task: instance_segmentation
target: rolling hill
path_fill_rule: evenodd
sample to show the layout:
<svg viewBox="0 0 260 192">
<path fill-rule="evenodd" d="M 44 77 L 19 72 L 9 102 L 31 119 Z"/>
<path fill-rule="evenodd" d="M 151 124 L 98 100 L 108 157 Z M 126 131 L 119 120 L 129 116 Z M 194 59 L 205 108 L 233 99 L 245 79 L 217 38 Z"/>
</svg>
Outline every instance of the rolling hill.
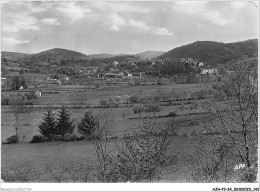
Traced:
<svg viewBox="0 0 260 192">
<path fill-rule="evenodd" d="M 215 66 L 218 64 L 223 64 L 229 61 L 236 56 L 240 56 L 257 57 L 258 47 L 258 40 L 256 39 L 251 39 L 253 40 L 249 40 L 231 43 L 222 43 L 211 41 L 199 41 L 179 47 L 173 49 L 165 53 L 158 57 L 157 56 L 158 59 L 171 58 L 177 58 L 190 57 L 194 59 L 198 60 L 210 65 Z"/>
<path fill-rule="evenodd" d="M 135 54 L 134 56 L 138 57 L 143 60 L 147 59 L 151 59 L 159 56 L 165 53 L 166 52 L 159 51 L 149 50 L 147 51 Z"/>
<path fill-rule="evenodd" d="M 23 53 L 13 52 L 2 51 L 1 54 L 2 54 L 1 57 L 6 59 L 9 60 L 14 61 L 20 59 L 22 59 L 29 56 L 30 54 Z"/>
<path fill-rule="evenodd" d="M 70 50 L 58 48 L 53 48 L 55 49 L 52 49 L 37 53 L 30 56 L 33 59 L 37 59 L 41 61 L 53 60 L 57 61 L 64 60 L 75 60 L 86 59 L 86 60 L 90 59 L 90 57 L 82 53 Z"/>
<path fill-rule="evenodd" d="M 19 53 L 15 52 L 10 52 L 2 51 L 2 59 L 6 58 L 5 59 L 11 62 L 20 62 L 27 61 L 24 63 L 29 63 L 33 65 L 36 63 L 45 63 L 50 64 L 55 63 L 63 65 L 61 61 L 69 61 L 73 65 L 82 65 L 80 66 L 92 65 L 96 66 L 103 65 L 117 61 L 119 62 L 124 60 L 129 57 L 145 59 L 158 58 L 156 59 L 173 58 L 177 58 L 190 57 L 196 60 L 201 61 L 207 64 L 214 66 L 218 64 L 223 64 L 231 60 L 236 56 L 257 57 L 258 47 L 258 39 L 253 39 L 251 40 L 242 41 L 231 43 L 223 43 L 211 41 L 197 41 L 193 43 L 181 46 L 173 49 L 167 52 L 155 51 L 147 51 L 131 55 L 121 54 L 96 54 L 88 55 L 78 52 L 70 50 L 60 48 L 56 48 L 44 51 L 34 54 Z"/>
<path fill-rule="evenodd" d="M 21 61 L 19 62 L 28 61 L 32 63 L 40 62 L 55 63 L 55 62 L 60 63 L 60 61 L 65 60 L 75 61 L 84 60 L 88 60 L 92 59 L 88 56 L 82 53 L 65 49 L 57 48 L 53 48 L 55 49 L 52 49 L 44 51 L 34 54 L 19 53 L 15 52 L 10 52 L 2 51 L 2 58 L 7 60 L 11 62 L 14 62 Z"/>
</svg>

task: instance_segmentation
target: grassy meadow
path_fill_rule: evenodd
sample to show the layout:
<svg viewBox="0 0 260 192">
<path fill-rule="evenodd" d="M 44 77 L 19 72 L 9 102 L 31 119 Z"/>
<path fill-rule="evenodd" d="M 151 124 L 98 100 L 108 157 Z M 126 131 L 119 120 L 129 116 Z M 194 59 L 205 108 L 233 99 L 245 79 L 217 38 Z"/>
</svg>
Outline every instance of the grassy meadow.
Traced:
<svg viewBox="0 0 260 192">
<path fill-rule="evenodd" d="M 119 98 L 117 102 L 123 102 L 132 95 L 145 96 L 153 96 L 167 94 L 178 95 L 182 95 L 188 92 L 193 92 L 201 89 L 210 87 L 210 84 L 203 85 L 194 84 L 177 85 L 162 85 L 148 86 L 150 85 L 138 86 L 108 87 L 99 89 L 95 89 L 79 85 L 75 86 L 71 85 L 53 86 L 42 88 L 43 93 L 52 91 L 58 93 L 52 94 L 44 94 L 40 97 L 33 100 L 34 106 L 41 106 L 28 114 L 21 114 L 21 135 L 25 143 L 20 144 L 2 145 L 2 177 L 5 181 L 12 182 L 58 182 L 55 180 L 62 171 L 62 165 L 69 165 L 71 169 L 76 169 L 75 167 L 79 162 L 83 162 L 87 163 L 89 170 L 93 170 L 97 162 L 94 148 L 90 141 L 60 142 L 34 143 L 26 143 L 31 140 L 33 136 L 39 134 L 38 130 L 38 126 L 45 111 L 44 107 L 50 104 L 63 105 L 70 105 L 69 111 L 76 125 L 83 116 L 84 112 L 90 110 L 96 113 L 100 110 L 101 118 L 109 118 L 109 133 L 112 138 L 110 147 L 117 143 L 119 138 L 132 131 L 138 129 L 139 122 L 138 115 L 133 112 L 133 107 L 140 104 L 135 104 L 131 107 L 83 109 L 72 108 L 75 105 L 98 104 L 100 100 L 107 100 L 110 98 Z M 180 110 L 178 105 L 160 105 L 160 111 L 155 113 L 157 118 L 157 123 L 161 126 L 165 126 L 172 121 L 172 117 L 164 117 L 173 112 L 178 115 L 174 119 L 176 136 L 173 137 L 167 152 L 169 159 L 168 168 L 163 171 L 160 181 L 168 182 L 172 181 L 179 182 L 188 182 L 190 172 L 180 154 L 193 155 L 193 145 L 188 135 L 193 131 L 200 132 L 205 131 L 202 127 L 198 126 L 198 122 L 193 119 L 199 117 L 203 119 L 200 114 L 196 115 L 187 115 L 195 112 L 192 110 Z M 1 119 L 1 139 L 3 140 L 15 134 L 15 120 L 14 115 L 9 112 L 8 106 L 2 106 Z M 62 175 L 61 182 L 72 182 L 66 175 Z M 97 182 L 93 179 L 90 174 L 88 182 Z M 186 101 L 175 101 L 179 104 Z M 75 135 L 79 134 L 75 128 Z M 57 113 L 58 109 L 56 109 L 52 112 Z"/>
</svg>

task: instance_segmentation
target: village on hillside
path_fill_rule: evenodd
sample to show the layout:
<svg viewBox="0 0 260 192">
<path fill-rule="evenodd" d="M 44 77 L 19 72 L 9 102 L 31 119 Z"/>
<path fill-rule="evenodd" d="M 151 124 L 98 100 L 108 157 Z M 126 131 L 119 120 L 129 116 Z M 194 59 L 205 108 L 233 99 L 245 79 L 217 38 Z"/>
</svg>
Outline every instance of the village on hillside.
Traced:
<svg viewBox="0 0 260 192">
<path fill-rule="evenodd" d="M 139 79 L 139 80 L 148 78 L 152 81 L 154 81 L 150 79 L 158 79 L 165 78 L 166 82 L 173 78 L 173 75 L 164 74 L 160 73 L 160 68 L 165 65 L 175 63 L 180 67 L 180 78 L 176 77 L 176 72 L 175 75 L 175 79 L 170 82 L 185 83 L 197 83 L 216 82 L 221 81 L 222 75 L 218 72 L 217 68 L 214 68 L 209 65 L 204 65 L 203 62 L 197 61 L 190 58 L 172 59 L 168 59 L 166 58 L 162 60 L 154 59 L 150 59 L 142 60 L 139 58 L 129 58 L 125 58 L 122 62 L 114 61 L 105 68 L 107 69 L 102 69 L 97 66 L 73 67 L 73 75 L 66 73 L 66 69 L 60 73 L 56 73 L 49 75 L 51 76 L 46 75 L 43 77 L 39 77 L 36 75 L 33 77 L 24 77 L 26 80 L 26 86 L 25 84 L 25 80 L 21 80 L 21 84 L 16 90 L 21 90 L 29 89 L 38 88 L 49 85 L 76 84 L 80 84 L 83 82 L 75 80 L 73 83 L 69 79 L 75 79 L 75 75 L 79 79 L 84 79 L 92 78 L 98 82 L 102 82 L 106 81 L 108 84 L 122 82 L 130 81 L 134 79 Z M 15 90 L 12 84 L 15 74 L 13 73 L 9 73 L 3 74 L 3 71 L 8 71 L 2 66 L 1 87 L 1 91 Z M 20 76 L 23 78 L 25 72 L 29 73 L 31 71 L 27 68 L 21 68 L 17 69 L 11 69 L 11 71 L 18 71 Z M 3 58 L 2 61 L 4 65 L 6 62 Z M 188 81 L 192 78 L 192 82 Z M 147 85 L 150 82 L 146 81 Z M 70 68 L 67 69 L 71 70 Z"/>
</svg>

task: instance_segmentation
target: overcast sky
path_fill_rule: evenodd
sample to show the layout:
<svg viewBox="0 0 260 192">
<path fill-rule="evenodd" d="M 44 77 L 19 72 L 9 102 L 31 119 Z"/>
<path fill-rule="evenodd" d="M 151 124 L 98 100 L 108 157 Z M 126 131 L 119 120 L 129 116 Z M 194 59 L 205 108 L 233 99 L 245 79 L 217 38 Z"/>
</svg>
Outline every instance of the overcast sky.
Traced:
<svg viewBox="0 0 260 192">
<path fill-rule="evenodd" d="M 183 1 L 173 2 L 120 2 L 115 2 L 8 2 L 2 3 L 1 12 L 2 50 L 27 53 L 34 53 L 52 48 L 59 48 L 72 49 L 86 54 L 99 53 L 136 53 L 148 50 L 152 50 L 167 51 L 171 49 L 191 42 L 205 40 L 227 42 L 231 42 L 255 38 L 258 38 L 258 18 L 259 6 L 257 2 L 248 2 L 244 1 L 230 2 Z"/>
</svg>

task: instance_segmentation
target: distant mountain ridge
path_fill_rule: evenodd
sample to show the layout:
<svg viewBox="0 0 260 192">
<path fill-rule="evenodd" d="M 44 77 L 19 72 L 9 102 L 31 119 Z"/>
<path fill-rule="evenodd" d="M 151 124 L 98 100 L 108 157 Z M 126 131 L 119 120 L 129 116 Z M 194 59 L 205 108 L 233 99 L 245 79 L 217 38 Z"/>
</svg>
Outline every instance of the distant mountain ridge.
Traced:
<svg viewBox="0 0 260 192">
<path fill-rule="evenodd" d="M 176 58 L 191 57 L 191 58 L 205 63 L 214 66 L 218 64 L 223 64 L 231 60 L 234 56 L 236 54 L 240 56 L 254 57 L 258 56 L 258 39 L 251 39 L 249 40 L 242 41 L 231 43 L 223 43 L 211 41 L 199 41 L 178 47 L 171 50 L 167 52 L 157 51 L 146 51 L 141 53 L 133 54 L 107 54 L 107 53 L 87 55 L 76 51 L 58 48 L 51 49 L 34 54 L 19 53 L 15 52 L 10 52 L 2 51 L 2 59 L 13 61 L 26 60 L 30 62 L 38 61 L 43 62 L 51 63 L 55 62 L 59 63 L 63 60 L 68 60 L 77 61 L 84 60 L 88 63 L 87 61 L 98 59 L 102 59 L 114 61 L 121 61 L 129 57 L 138 57 L 143 60 L 148 59 L 156 58 L 157 59 L 172 58 Z"/>
<path fill-rule="evenodd" d="M 166 52 L 161 51 L 150 50 L 146 51 L 139 53 L 138 53 L 133 56 L 139 57 L 139 58 L 144 60 L 147 59 L 151 59 L 159 56 L 165 53 Z"/>
<path fill-rule="evenodd" d="M 119 54 L 113 54 L 105 53 L 95 54 L 91 54 L 89 55 L 91 58 L 98 59 L 110 58 L 120 56 L 124 56 L 131 55 L 137 57 L 138 57 L 143 60 L 148 59 L 149 59 L 160 56 L 161 55 L 166 52 L 159 51 L 149 50 L 148 51 L 140 52 L 142 53 L 132 54 L 123 54 L 125 53 Z"/>
<path fill-rule="evenodd" d="M 242 41 L 231 43 L 222 43 L 211 41 L 197 41 L 193 43 L 181 46 L 173 49 L 165 53 L 158 57 L 156 58 L 158 59 L 173 58 L 177 58 L 190 57 L 208 64 L 214 66 L 218 64 L 223 64 L 227 62 L 232 59 L 234 55 L 253 57 L 257 57 L 258 51 L 258 40 L 256 39 L 249 39 L 251 40 Z"/>
<path fill-rule="evenodd" d="M 124 53 L 120 54 L 113 54 L 105 53 L 101 53 L 99 54 L 93 54 L 87 55 L 90 57 L 94 59 L 100 59 L 109 58 L 117 56 L 124 56 L 128 54 L 122 54 Z"/>
</svg>

